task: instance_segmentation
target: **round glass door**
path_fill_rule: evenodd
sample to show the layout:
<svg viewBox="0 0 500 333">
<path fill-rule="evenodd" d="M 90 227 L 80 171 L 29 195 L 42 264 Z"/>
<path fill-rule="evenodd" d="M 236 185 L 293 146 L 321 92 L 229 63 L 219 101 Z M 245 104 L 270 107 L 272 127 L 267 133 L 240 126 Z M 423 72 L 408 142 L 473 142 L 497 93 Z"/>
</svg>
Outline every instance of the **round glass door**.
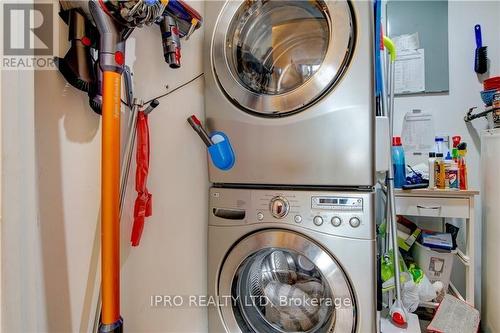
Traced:
<svg viewBox="0 0 500 333">
<path fill-rule="evenodd" d="M 320 1 L 304 1 L 261 0 L 257 1 L 229 1 L 223 9 L 214 34 L 212 57 L 215 73 L 222 88 L 231 100 L 246 111 L 268 116 L 276 116 L 294 112 L 313 102 L 334 85 L 344 71 L 352 52 L 354 37 L 353 15 L 347 1 L 324 2 Z"/>
<path fill-rule="evenodd" d="M 306 332 L 316 333 L 339 332 L 346 333 L 355 331 L 354 309 L 355 305 L 350 286 L 346 277 L 333 258 L 324 250 L 306 237 L 291 231 L 279 230 L 267 230 L 250 235 L 235 246 L 226 259 L 219 279 L 219 296 L 231 297 L 231 306 L 224 306 L 220 308 L 225 323 L 231 332 L 277 333 Z"/>
</svg>

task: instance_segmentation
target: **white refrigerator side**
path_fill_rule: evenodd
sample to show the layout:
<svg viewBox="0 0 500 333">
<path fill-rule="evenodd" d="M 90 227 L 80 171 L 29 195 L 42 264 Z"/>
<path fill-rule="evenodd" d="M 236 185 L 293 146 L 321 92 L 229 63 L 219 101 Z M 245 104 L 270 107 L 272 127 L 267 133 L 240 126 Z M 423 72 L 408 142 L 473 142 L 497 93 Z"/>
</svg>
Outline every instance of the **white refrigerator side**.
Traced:
<svg viewBox="0 0 500 333">
<path fill-rule="evenodd" d="M 499 283 L 500 271 L 500 262 L 498 258 L 500 231 L 500 178 L 498 175 L 500 164 L 500 129 L 493 129 L 482 132 L 481 163 L 482 191 L 483 197 L 482 203 L 483 217 L 483 251 L 482 294 L 482 327 L 485 333 L 496 332 L 500 332 L 500 316 L 497 315 L 500 308 L 500 287 Z"/>
</svg>

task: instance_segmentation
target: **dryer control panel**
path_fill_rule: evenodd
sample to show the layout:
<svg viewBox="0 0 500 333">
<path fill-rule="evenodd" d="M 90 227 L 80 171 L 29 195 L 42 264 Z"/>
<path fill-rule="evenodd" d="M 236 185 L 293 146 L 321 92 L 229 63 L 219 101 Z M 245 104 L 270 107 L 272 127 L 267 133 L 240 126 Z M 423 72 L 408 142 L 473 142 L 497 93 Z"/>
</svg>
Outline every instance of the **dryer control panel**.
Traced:
<svg viewBox="0 0 500 333">
<path fill-rule="evenodd" d="M 254 224 L 260 224 L 270 227 L 277 227 L 285 225 L 289 225 L 295 228 L 305 228 L 320 232 L 339 236 L 366 239 L 375 239 L 374 202 L 374 192 L 294 191 L 283 191 L 248 189 L 211 188 L 210 206 L 211 210 L 210 225 L 231 226 Z"/>
</svg>

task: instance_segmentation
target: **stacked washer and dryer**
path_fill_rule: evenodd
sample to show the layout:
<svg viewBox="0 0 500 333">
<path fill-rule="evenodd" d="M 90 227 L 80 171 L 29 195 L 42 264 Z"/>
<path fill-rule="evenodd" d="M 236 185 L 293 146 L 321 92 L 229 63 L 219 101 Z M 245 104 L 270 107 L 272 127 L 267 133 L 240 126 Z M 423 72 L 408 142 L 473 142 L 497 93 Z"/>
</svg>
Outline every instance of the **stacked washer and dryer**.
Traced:
<svg viewBox="0 0 500 333">
<path fill-rule="evenodd" d="M 303 332 L 363 333 L 376 331 L 376 244 L 373 189 L 375 182 L 374 132 L 373 7 L 370 1 L 267 0 L 255 1 L 232 1 L 223 2 L 211 1 L 206 3 L 205 70 L 205 103 L 208 129 L 223 132 L 229 137 L 236 155 L 236 162 L 230 171 L 222 171 L 210 165 L 209 174 L 213 186 L 210 191 L 208 270 L 208 292 L 218 303 L 209 309 L 209 333 L 253 332 L 258 333 Z"/>
</svg>

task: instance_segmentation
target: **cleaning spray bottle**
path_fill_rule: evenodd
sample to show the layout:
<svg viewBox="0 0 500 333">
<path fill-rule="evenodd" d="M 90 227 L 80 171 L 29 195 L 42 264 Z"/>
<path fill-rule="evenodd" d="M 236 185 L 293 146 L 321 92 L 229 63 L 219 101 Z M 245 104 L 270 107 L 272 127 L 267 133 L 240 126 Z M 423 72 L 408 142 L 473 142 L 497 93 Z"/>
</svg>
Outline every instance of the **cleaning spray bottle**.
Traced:
<svg viewBox="0 0 500 333">
<path fill-rule="evenodd" d="M 452 166 L 453 160 L 451 155 L 449 151 L 448 152 L 444 161 L 444 169 L 445 177 L 444 175 L 445 184 L 445 188 L 448 189 L 450 188 L 449 177 L 449 173 Z"/>
<path fill-rule="evenodd" d="M 466 147 L 467 149 L 467 144 L 464 142 L 462 142 L 457 146 L 458 150 L 459 160 L 458 164 L 459 182 L 459 186 L 460 190 L 467 190 L 468 186 L 467 172 L 467 168 L 465 156 L 466 156 L 467 152 Z"/>
<path fill-rule="evenodd" d="M 400 136 L 393 137 L 392 153 L 392 157 L 394 172 L 394 188 L 402 188 L 406 183 L 406 168 L 404 151 L 402 145 L 401 138 Z"/>
<path fill-rule="evenodd" d="M 460 144 L 461 140 L 461 136 L 460 136 L 457 135 L 452 137 L 452 141 L 453 145 L 452 150 L 452 157 L 455 162 L 458 162 L 458 158 L 459 158 L 458 154 L 458 150 L 457 146 Z"/>
</svg>

